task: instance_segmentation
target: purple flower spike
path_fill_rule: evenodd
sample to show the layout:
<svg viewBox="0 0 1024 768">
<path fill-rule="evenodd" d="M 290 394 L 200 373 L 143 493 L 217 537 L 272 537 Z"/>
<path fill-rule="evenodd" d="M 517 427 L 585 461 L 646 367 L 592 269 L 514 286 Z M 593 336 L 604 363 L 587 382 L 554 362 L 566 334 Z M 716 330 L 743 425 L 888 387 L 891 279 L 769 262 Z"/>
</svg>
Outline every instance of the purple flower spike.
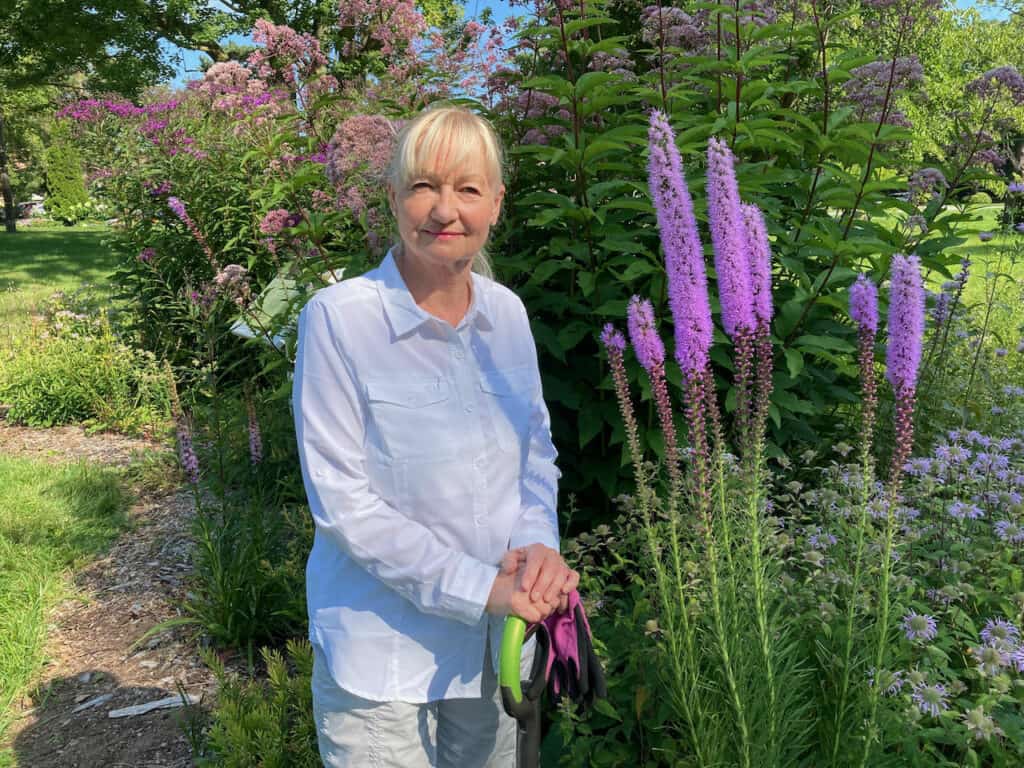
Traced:
<svg viewBox="0 0 1024 768">
<path fill-rule="evenodd" d="M 914 390 L 921 356 L 925 313 L 925 299 L 919 261 L 916 255 L 905 256 L 898 254 L 893 258 L 888 325 L 889 338 L 886 359 L 886 377 L 897 393 Z"/>
<path fill-rule="evenodd" d="M 707 285 L 706 269 L 691 198 L 684 177 L 681 159 L 675 143 L 675 137 L 665 114 L 655 111 L 650 116 L 648 179 L 664 252 L 668 284 L 668 299 L 675 326 L 676 358 L 684 373 L 703 372 L 707 366 L 713 331 Z"/>
<path fill-rule="evenodd" d="M 749 263 L 743 225 L 743 217 L 735 174 L 732 152 L 724 141 L 712 138 L 709 142 L 707 180 L 708 211 L 724 330 L 734 340 L 741 330 L 753 331 L 756 327 Z"/>
<path fill-rule="evenodd" d="M 614 351 L 621 353 L 625 350 L 626 342 L 624 335 L 609 322 L 604 327 L 601 334 L 600 339 L 602 343 L 609 352 Z"/>
<path fill-rule="evenodd" d="M 763 214 L 757 206 L 752 204 L 742 204 L 741 207 L 749 251 L 750 279 L 753 296 L 753 308 L 758 326 L 769 327 L 773 313 L 771 249 Z"/>
<path fill-rule="evenodd" d="M 851 287 L 849 300 L 851 319 L 861 327 L 866 329 L 873 335 L 878 329 L 878 305 L 877 288 L 871 280 L 862 274 L 857 279 Z"/>
<path fill-rule="evenodd" d="M 653 307 L 649 300 L 642 300 L 637 296 L 633 296 L 628 306 L 628 328 L 630 340 L 635 350 L 637 357 L 644 369 L 650 372 L 654 366 L 661 366 L 664 362 L 665 352 L 663 344 L 656 331 Z"/>
</svg>

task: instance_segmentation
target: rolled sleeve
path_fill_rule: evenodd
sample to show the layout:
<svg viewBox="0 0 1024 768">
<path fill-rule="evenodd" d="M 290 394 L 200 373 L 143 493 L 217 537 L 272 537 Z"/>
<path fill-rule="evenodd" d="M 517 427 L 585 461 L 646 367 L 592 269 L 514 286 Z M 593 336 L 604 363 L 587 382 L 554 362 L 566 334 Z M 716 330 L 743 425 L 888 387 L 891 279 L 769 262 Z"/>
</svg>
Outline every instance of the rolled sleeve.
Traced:
<svg viewBox="0 0 1024 768">
<path fill-rule="evenodd" d="M 340 549 L 368 572 L 414 604 L 419 610 L 476 625 L 484 612 L 498 568 L 444 544 L 435 533 L 395 508 L 371 487 L 365 464 L 366 408 L 338 337 L 330 309 L 313 299 L 303 310 L 299 317 L 298 342 L 293 394 L 294 413 L 302 474 L 317 532 L 334 540 Z"/>
</svg>

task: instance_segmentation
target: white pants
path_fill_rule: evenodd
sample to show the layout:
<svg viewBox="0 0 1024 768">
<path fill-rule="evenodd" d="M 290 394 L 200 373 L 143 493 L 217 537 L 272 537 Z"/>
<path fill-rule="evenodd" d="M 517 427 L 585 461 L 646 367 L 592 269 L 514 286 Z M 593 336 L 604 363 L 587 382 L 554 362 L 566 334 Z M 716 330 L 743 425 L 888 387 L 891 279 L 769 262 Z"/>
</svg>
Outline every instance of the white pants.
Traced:
<svg viewBox="0 0 1024 768">
<path fill-rule="evenodd" d="M 486 652 L 481 698 L 448 699 L 422 704 L 398 702 L 377 702 L 361 698 L 339 687 L 330 676 L 322 650 L 314 644 L 314 662 L 312 679 L 313 705 L 321 759 L 327 768 L 516 768 L 516 723 L 504 711 L 489 648 Z M 524 647 L 521 662 L 521 679 L 526 678 L 531 670 L 536 643 L 530 640 Z"/>
</svg>

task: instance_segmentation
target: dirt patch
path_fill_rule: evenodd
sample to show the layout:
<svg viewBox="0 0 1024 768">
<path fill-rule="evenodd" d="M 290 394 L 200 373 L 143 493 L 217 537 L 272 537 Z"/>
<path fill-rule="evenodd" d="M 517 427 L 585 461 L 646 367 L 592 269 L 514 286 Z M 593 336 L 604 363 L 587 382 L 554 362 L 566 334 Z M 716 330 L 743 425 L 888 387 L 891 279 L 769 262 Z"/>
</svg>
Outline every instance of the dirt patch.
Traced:
<svg viewBox="0 0 1024 768">
<path fill-rule="evenodd" d="M 20 426 L 4 421 L 0 417 L 0 454 L 53 463 L 62 463 L 80 460 L 110 465 L 125 466 L 140 452 L 170 450 L 167 445 L 153 439 L 135 438 L 113 433 L 101 433 L 89 434 L 80 426 L 62 426 L 45 429 Z"/>
<path fill-rule="evenodd" d="M 190 712 L 181 707 L 114 719 L 109 713 L 129 706 L 153 702 L 185 692 L 200 699 L 199 707 L 207 707 L 215 685 L 186 629 L 170 629 L 139 642 L 148 630 L 167 620 L 179 617 L 192 562 L 189 523 L 194 511 L 191 493 L 180 490 L 170 494 L 142 495 L 129 513 L 133 528 L 120 537 L 106 555 L 75 575 L 76 597 L 57 608 L 47 648 L 49 662 L 32 694 L 18 704 L 17 719 L 7 738 L 21 768 L 182 768 L 193 764 L 190 746 L 179 722 Z M 0 424 L 0 453 L 56 462 L 84 459 L 105 464 L 125 465 L 141 450 L 171 450 L 154 442 L 107 434 L 87 435 L 78 427 L 35 430 Z"/>
</svg>

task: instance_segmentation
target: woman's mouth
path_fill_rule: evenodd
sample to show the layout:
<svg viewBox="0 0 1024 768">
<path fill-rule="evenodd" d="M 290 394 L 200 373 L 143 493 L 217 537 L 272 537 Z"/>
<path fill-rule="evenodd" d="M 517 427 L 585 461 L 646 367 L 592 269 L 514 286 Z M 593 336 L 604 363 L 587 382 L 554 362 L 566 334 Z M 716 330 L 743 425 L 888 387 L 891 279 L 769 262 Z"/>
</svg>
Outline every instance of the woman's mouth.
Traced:
<svg viewBox="0 0 1024 768">
<path fill-rule="evenodd" d="M 428 234 L 436 238 L 446 240 L 461 237 L 464 233 L 456 232 L 432 232 L 428 231 Z"/>
</svg>

